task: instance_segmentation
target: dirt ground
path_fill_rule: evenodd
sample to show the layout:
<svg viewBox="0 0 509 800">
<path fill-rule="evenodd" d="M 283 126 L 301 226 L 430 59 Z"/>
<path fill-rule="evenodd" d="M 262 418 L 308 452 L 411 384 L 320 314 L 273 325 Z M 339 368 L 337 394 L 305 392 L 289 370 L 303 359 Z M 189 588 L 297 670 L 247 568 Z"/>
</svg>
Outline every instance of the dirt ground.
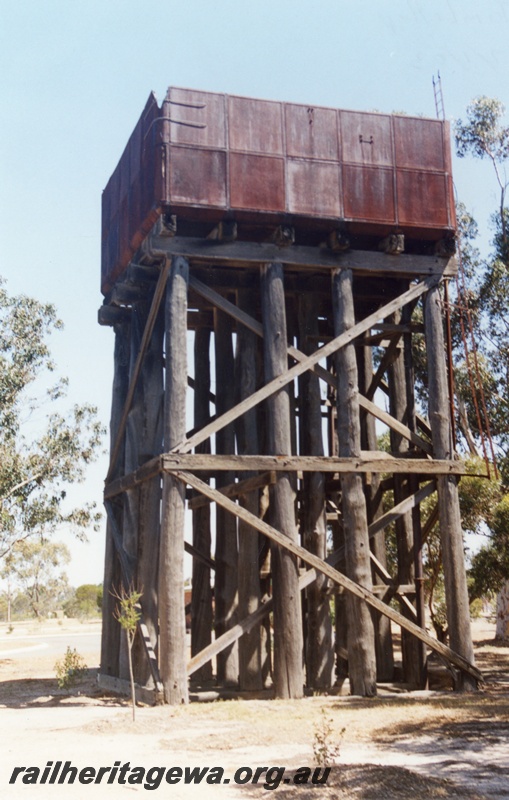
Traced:
<svg viewBox="0 0 509 800">
<path fill-rule="evenodd" d="M 0 722 L 3 735 L 0 762 L 0 797 L 5 798 L 127 798 L 136 792 L 156 791 L 157 770 L 149 781 L 149 768 L 158 767 L 188 769 L 209 767 L 209 783 L 185 784 L 182 780 L 170 785 L 164 777 L 157 790 L 161 796 L 231 800 L 256 798 L 274 790 L 281 800 L 345 799 L 454 798 L 477 800 L 484 798 L 509 798 L 509 645 L 494 642 L 494 626 L 485 620 L 473 623 L 477 662 L 486 678 L 482 693 L 460 695 L 447 690 L 407 693 L 384 687 L 375 699 L 328 696 L 308 697 L 301 701 L 239 700 L 193 703 L 185 707 L 137 707 L 135 723 L 128 702 L 100 691 L 95 682 L 98 660 L 97 649 L 79 651 L 89 666 L 86 679 L 71 691 L 58 690 L 54 666 L 55 658 L 35 649 L 29 661 L 12 652 L 13 638 L 0 628 Z M 59 761 L 69 761 L 79 769 L 128 765 L 126 775 L 134 776 L 134 768 L 146 769 L 144 782 L 107 783 L 108 771 L 101 783 L 35 784 L 36 771 L 20 773 L 15 784 L 8 784 L 15 767 L 39 767 L 39 778 L 49 761 L 51 769 Z M 293 784 L 306 766 L 313 776 L 317 763 L 316 754 L 320 736 L 324 741 L 333 765 L 326 784 Z M 268 768 L 255 783 L 236 784 L 235 777 L 246 781 L 260 767 Z M 277 768 L 285 766 L 284 778 Z"/>
</svg>

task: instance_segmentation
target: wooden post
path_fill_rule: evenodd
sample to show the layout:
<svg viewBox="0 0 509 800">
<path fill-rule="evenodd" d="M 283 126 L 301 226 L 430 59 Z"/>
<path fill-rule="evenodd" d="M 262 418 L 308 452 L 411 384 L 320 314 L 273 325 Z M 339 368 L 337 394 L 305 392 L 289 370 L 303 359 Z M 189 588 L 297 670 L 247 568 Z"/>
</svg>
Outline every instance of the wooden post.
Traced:
<svg viewBox="0 0 509 800">
<path fill-rule="evenodd" d="M 343 522 L 345 541 L 347 569 L 350 579 L 371 591 L 372 587 L 367 516 L 361 474 L 345 473 L 341 475 Z M 347 600 L 348 606 L 348 650 L 351 693 L 363 696 L 376 696 L 376 661 L 373 622 L 369 608 L 349 593 Z M 343 457 L 360 456 L 361 446 L 358 392 L 358 379 L 355 348 L 352 343 L 340 349 L 336 356 L 338 387 L 337 399 L 339 455 Z M 334 270 L 332 275 L 334 327 L 336 337 L 355 325 L 351 270 Z"/>
<path fill-rule="evenodd" d="M 332 643 L 332 626 L 328 597 L 326 593 L 327 581 L 322 575 L 305 592 L 306 610 L 305 660 L 308 687 L 319 690 L 329 689 L 332 684 L 334 661 L 334 653 Z M 321 472 L 305 472 L 303 480 L 303 492 L 301 526 L 303 546 L 311 552 L 323 559 L 327 556 L 325 477 Z M 324 455 L 320 385 L 318 377 L 310 371 L 300 377 L 299 412 L 300 453 L 306 455 Z M 318 298 L 310 291 L 299 295 L 299 328 L 300 350 L 308 355 L 315 350 L 319 332 L 318 320 L 319 312 Z"/>
<path fill-rule="evenodd" d="M 137 585 L 142 594 L 140 601 L 149 638 L 153 649 L 157 652 L 159 627 L 158 610 L 158 573 L 160 538 L 161 492 L 161 477 L 158 475 L 141 484 L 138 496 L 139 506 L 137 540 Z M 151 338 L 144 358 L 140 376 L 140 388 L 143 394 L 142 409 L 139 432 L 138 459 L 140 464 L 147 462 L 153 457 L 161 453 L 163 444 L 163 408 L 164 386 L 163 351 L 164 327 L 164 313 L 162 307 L 156 318 Z M 152 675 L 144 647 L 142 647 L 140 637 L 136 637 L 134 646 L 136 680 L 142 685 L 152 685 Z"/>
<path fill-rule="evenodd" d="M 303 671 L 302 666 L 303 650 L 301 600 L 298 584 L 298 568 L 297 559 L 277 546 L 271 546 L 271 557 L 274 603 L 274 683 L 276 698 L 297 698 L 303 695 Z M 264 335 L 264 352 L 265 378 L 268 383 L 287 370 L 287 340 L 283 267 L 279 262 L 262 266 L 262 312 Z M 295 517 L 295 487 L 294 476 L 290 473 L 278 473 L 275 485 L 271 487 L 272 519 L 277 530 L 296 543 L 298 538 Z M 286 386 L 268 399 L 268 445 L 272 454 L 291 455 L 291 435 L 289 395 Z"/>
<path fill-rule="evenodd" d="M 464 550 L 457 484 L 455 477 L 439 475 L 438 480 L 438 497 L 439 519 L 443 561 L 447 614 L 451 649 L 473 664 L 474 657 L 470 623 L 469 605 L 464 558 Z M 451 459 L 454 455 L 450 423 L 444 341 L 442 321 L 440 290 L 438 286 L 430 289 L 424 304 L 424 315 L 428 371 L 429 415 L 432 432 L 434 459 Z M 473 677 L 462 672 L 458 677 L 457 690 L 472 691 L 478 687 Z"/>
<path fill-rule="evenodd" d="M 377 681 L 382 682 L 392 681 L 394 677 L 394 657 L 391 626 L 390 621 L 382 614 L 374 613 L 375 639 L 377 666 Z M 368 525 L 381 517 L 383 513 L 382 495 L 380 489 L 380 473 L 371 473 L 365 476 L 365 491 Z M 360 364 L 359 369 L 359 385 L 361 394 L 366 394 L 373 378 L 373 359 L 371 346 L 366 346 L 358 350 Z M 370 413 L 362 413 L 361 418 L 361 441 L 363 450 L 374 452 L 378 450 L 375 418 Z M 383 567 L 387 569 L 387 558 L 384 529 L 371 538 L 371 549 L 378 561 Z M 374 575 L 374 583 L 383 583 L 379 575 Z"/>
<path fill-rule="evenodd" d="M 184 588 L 184 540 L 185 486 L 171 474 L 165 473 L 163 477 L 163 486 L 159 581 L 160 653 L 160 668 L 166 702 L 173 705 L 188 702 L 188 693 L 186 663 L 186 642 Z M 169 451 L 185 438 L 186 426 L 187 356 L 187 293 L 189 270 L 188 262 L 183 257 L 175 257 L 172 261 L 166 296 L 166 379 L 164 406 L 164 450 Z"/>
<path fill-rule="evenodd" d="M 120 626 L 114 616 L 116 601 L 111 592 L 118 591 L 121 581 L 121 574 L 119 562 L 113 539 L 112 524 L 109 518 L 106 525 L 106 538 L 102 614 L 101 658 L 100 673 L 119 678 Z M 129 384 L 130 340 L 130 321 L 117 322 L 114 326 L 115 338 L 114 361 L 114 370 L 110 424 L 110 440 L 112 448 L 116 439 Z M 119 524 L 123 511 L 123 505 L 120 497 L 120 502 L 116 501 L 117 519 Z M 121 466 L 115 466 L 112 479 L 119 477 Z M 121 465 L 123 461 L 123 457 L 118 459 L 117 464 Z"/>
<path fill-rule="evenodd" d="M 237 520 L 222 508 L 216 507 L 216 535 L 214 600 L 215 604 L 215 633 L 217 637 L 236 624 L 238 608 L 238 565 Z M 214 309 L 215 356 L 216 374 L 216 411 L 218 415 L 225 413 L 235 405 L 234 366 L 231 318 L 219 309 Z M 238 659 L 238 644 L 236 642 L 217 656 L 217 679 L 219 683 L 228 686 L 237 686 L 239 666 Z M 235 454 L 235 432 L 233 422 L 216 433 L 216 454 Z M 233 483 L 235 478 L 234 472 L 221 472 L 216 479 L 217 488 Z"/>
<path fill-rule="evenodd" d="M 397 582 L 401 585 L 415 584 L 413 518 L 412 512 L 410 511 L 398 518 L 395 525 L 396 531 L 398 562 Z M 395 419 L 408 425 L 408 403 L 403 344 L 400 340 L 397 354 L 388 368 L 390 411 Z M 402 629 L 402 653 L 404 680 L 411 685 L 422 688 L 422 648 L 420 643 L 406 631 Z M 408 476 L 394 475 L 394 503 L 398 504 L 411 494 Z M 391 451 L 406 454 L 409 450 L 409 441 L 391 428 L 390 435 Z M 398 311 L 390 319 L 395 324 L 400 324 L 402 314 Z M 406 617 L 409 613 L 407 607 L 402 604 L 401 611 Z"/>
<path fill-rule="evenodd" d="M 241 620 L 253 613 L 260 605 L 259 549 L 258 532 L 239 519 L 239 556 L 238 569 L 239 615 Z M 236 401 L 244 399 L 257 389 L 257 335 L 240 324 L 237 334 L 237 343 L 235 373 L 238 396 Z M 241 690 L 254 691 L 262 689 L 261 656 L 261 626 L 256 625 L 239 639 L 239 684 Z M 239 419 L 237 425 L 237 448 L 239 454 L 259 453 L 257 408 L 250 410 Z M 239 498 L 242 506 L 255 515 L 259 515 L 259 490 L 254 490 Z M 251 294 L 250 290 L 238 290 L 238 306 L 247 311 L 250 306 Z M 251 477 L 247 474 L 239 477 Z"/>
<path fill-rule="evenodd" d="M 195 655 L 211 643 L 213 620 L 212 595 L 210 568 L 199 559 L 194 557 L 192 571 L 191 632 L 191 655 Z M 197 430 L 208 422 L 210 415 L 210 332 L 207 328 L 198 328 L 195 333 L 194 352 L 195 375 L 194 380 L 194 425 Z M 210 504 L 193 509 L 193 545 L 200 552 L 207 556 L 211 554 L 211 537 Z M 212 680 L 212 662 L 208 661 L 195 673 L 194 680 L 201 683 Z M 210 453 L 210 439 L 197 446 L 196 452 Z"/>
<path fill-rule="evenodd" d="M 125 432 L 124 473 L 129 474 L 139 467 L 139 447 L 141 443 L 140 437 L 143 412 L 143 387 L 140 379 L 137 383 L 127 418 Z M 137 584 L 137 561 L 140 487 L 134 487 L 124 494 L 124 507 L 122 531 L 122 539 L 123 547 L 134 565 L 134 580 Z M 133 373 L 138 357 L 146 316 L 146 300 L 143 298 L 133 303 L 131 314 L 131 329 L 129 381 L 132 382 Z M 128 654 L 127 633 L 122 629 L 119 663 L 119 678 L 129 681 L 130 673 Z M 135 677 L 138 683 L 139 657 L 140 653 L 137 640 L 133 660 L 136 666 Z M 131 587 L 125 586 L 125 591 L 140 587 L 136 586 Z M 121 588 L 117 587 L 117 594 Z"/>
</svg>

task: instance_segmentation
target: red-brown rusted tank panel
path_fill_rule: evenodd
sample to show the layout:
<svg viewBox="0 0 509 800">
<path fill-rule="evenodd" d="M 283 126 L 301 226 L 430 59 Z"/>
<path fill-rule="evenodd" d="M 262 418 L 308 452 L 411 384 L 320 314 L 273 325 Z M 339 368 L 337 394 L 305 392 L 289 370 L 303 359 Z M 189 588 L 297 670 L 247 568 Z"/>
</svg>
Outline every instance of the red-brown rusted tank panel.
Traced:
<svg viewBox="0 0 509 800">
<path fill-rule="evenodd" d="M 212 223 L 228 216 L 246 224 L 246 230 L 286 221 L 306 233 L 343 226 L 358 237 L 383 236 L 398 229 L 414 241 L 437 240 L 455 230 L 448 123 L 438 120 L 342 110 L 261 100 L 170 87 L 161 109 L 152 95 L 103 194 L 102 235 L 102 289 L 106 293 L 125 268 L 161 212 L 176 214 L 190 224 Z"/>
</svg>

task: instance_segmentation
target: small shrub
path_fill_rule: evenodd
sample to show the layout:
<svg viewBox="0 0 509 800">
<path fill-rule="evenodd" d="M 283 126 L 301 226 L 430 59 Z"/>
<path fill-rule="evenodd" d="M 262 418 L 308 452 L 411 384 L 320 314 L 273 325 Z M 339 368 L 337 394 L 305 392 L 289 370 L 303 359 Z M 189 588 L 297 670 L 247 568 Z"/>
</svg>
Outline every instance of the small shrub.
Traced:
<svg viewBox="0 0 509 800">
<path fill-rule="evenodd" d="M 313 751 L 314 757 L 318 766 L 323 767 L 327 767 L 331 766 L 340 754 L 340 743 L 346 728 L 342 728 L 340 731 L 336 732 L 333 719 L 327 716 L 325 708 L 321 707 L 321 717 L 314 726 Z"/>
<path fill-rule="evenodd" d="M 76 649 L 72 649 L 68 646 L 65 654 L 62 660 L 58 660 L 55 664 L 55 670 L 59 689 L 69 689 L 74 686 L 77 682 L 83 678 L 87 668 L 85 661 L 78 653 Z"/>
</svg>

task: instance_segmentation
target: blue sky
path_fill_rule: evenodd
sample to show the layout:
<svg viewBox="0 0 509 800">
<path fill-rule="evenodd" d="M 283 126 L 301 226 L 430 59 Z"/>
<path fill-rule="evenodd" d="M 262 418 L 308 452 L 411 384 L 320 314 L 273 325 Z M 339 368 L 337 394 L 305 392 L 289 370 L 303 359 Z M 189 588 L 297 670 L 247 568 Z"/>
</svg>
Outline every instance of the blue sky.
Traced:
<svg viewBox="0 0 509 800">
<path fill-rule="evenodd" d="M 113 336 L 110 329 L 97 326 L 97 310 L 102 300 L 99 288 L 100 262 L 100 204 L 102 192 L 152 89 L 161 101 L 169 85 L 265 98 L 363 110 L 435 115 L 432 76 L 441 72 L 447 119 L 462 117 L 470 100 L 483 93 L 509 103 L 509 3 L 505 0 L 357 0 L 261 0 L 249 2 L 226 0 L 141 0 L 0 0 L 1 123 L 0 128 L 0 270 L 11 293 L 23 292 L 56 304 L 66 328 L 53 338 L 53 352 L 61 373 L 70 376 L 70 402 L 95 402 L 105 424 L 109 417 Z M 487 164 L 455 159 L 453 164 L 457 194 L 479 221 L 485 249 L 489 246 L 488 220 L 498 201 L 495 183 Z M 90 545 L 72 545 L 73 561 L 68 571 L 72 584 L 102 580 L 103 535 L 91 534 Z M 78 494 L 100 502 L 107 461 L 103 456 Z"/>
</svg>

